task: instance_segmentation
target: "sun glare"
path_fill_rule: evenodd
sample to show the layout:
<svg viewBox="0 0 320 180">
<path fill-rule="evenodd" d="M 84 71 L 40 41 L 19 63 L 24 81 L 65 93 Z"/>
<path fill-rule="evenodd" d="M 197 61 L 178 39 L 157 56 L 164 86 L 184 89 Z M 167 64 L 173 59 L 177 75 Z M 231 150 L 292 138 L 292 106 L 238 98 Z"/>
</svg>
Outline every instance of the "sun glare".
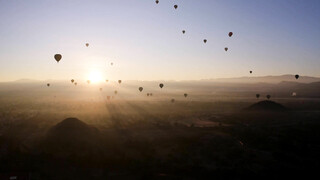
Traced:
<svg viewBox="0 0 320 180">
<path fill-rule="evenodd" d="M 102 81 L 103 80 L 102 75 L 102 73 L 98 71 L 92 71 L 89 75 L 89 80 L 93 83 L 97 83 Z"/>
</svg>

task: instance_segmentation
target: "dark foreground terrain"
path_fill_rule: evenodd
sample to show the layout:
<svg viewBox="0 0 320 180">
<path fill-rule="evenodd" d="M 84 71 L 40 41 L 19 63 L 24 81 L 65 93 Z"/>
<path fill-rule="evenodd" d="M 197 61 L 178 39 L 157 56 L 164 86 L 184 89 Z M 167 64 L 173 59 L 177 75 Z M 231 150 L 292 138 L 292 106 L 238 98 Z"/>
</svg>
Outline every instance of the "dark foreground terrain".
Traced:
<svg viewBox="0 0 320 180">
<path fill-rule="evenodd" d="M 36 179 L 278 179 L 301 178 L 306 179 L 317 172 L 320 167 L 320 114 L 318 101 L 299 101 L 295 102 L 280 100 L 286 107 L 286 111 L 273 111 L 277 106 L 264 111 L 257 104 L 252 105 L 260 111 L 245 109 L 255 102 L 238 101 L 228 102 L 218 101 L 214 102 L 180 101 L 173 103 L 165 101 L 117 101 L 111 102 L 75 102 L 31 104 L 2 104 L 1 109 L 0 152 L 0 179 L 8 179 L 14 176 Z"/>
</svg>

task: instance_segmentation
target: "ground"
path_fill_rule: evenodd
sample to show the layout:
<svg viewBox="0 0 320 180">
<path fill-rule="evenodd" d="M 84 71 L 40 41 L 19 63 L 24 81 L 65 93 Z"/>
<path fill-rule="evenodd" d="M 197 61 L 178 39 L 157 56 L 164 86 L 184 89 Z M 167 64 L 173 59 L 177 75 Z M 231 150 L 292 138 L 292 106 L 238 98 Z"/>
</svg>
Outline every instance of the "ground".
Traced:
<svg viewBox="0 0 320 180">
<path fill-rule="evenodd" d="M 273 100 L 286 106 L 291 111 L 279 112 L 246 111 L 246 108 L 260 100 L 206 101 L 191 101 L 187 99 L 179 100 L 174 103 L 167 101 L 148 101 L 142 100 L 128 101 L 116 100 L 110 101 L 63 101 L 46 103 L 40 102 L 26 105 L 22 103 L 2 104 L 1 109 L 0 154 L 0 173 L 26 173 L 31 174 L 32 179 L 168 179 L 203 179 L 207 178 L 224 179 L 275 179 L 311 175 L 319 168 L 320 152 L 319 141 L 320 137 L 319 102 L 305 100 L 301 103 L 283 99 Z M 67 117 L 76 117 L 71 120 Z"/>
</svg>

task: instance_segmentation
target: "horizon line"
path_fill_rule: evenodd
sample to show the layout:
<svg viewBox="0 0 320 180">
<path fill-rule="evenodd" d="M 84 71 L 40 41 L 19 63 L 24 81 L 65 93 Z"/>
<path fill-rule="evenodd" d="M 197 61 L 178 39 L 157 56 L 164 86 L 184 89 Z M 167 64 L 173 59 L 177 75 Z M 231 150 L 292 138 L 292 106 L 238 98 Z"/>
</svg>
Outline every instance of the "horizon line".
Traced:
<svg viewBox="0 0 320 180">
<path fill-rule="evenodd" d="M 177 82 L 190 81 L 204 81 L 217 80 L 232 79 L 251 78 L 259 78 L 274 77 L 293 76 L 295 75 L 293 74 L 283 74 L 281 75 L 273 75 L 255 76 L 248 76 L 230 77 L 213 78 L 203 79 L 190 79 L 178 80 L 170 79 L 164 80 L 166 79 L 158 80 L 148 80 L 126 79 L 128 80 L 124 79 L 126 81 L 140 81 L 149 82 L 153 82 L 160 81 L 158 82 L 165 81 L 173 81 Z M 0 83 L 7 83 L 23 81 L 34 81 L 38 82 L 53 81 L 65 81 L 70 79 L 40 79 L 22 78 L 24 79 L 20 79 L 8 81 L 0 81 Z M 316 76 L 300 76 L 300 78 L 320 78 L 320 77 Z M 120 79 L 115 80 L 113 79 L 108 81 L 111 81 L 109 82 L 117 81 Z M 87 81 L 87 79 L 83 79 L 83 78 L 79 80 L 82 81 Z M 100 81 L 103 82 L 105 81 Z"/>
</svg>

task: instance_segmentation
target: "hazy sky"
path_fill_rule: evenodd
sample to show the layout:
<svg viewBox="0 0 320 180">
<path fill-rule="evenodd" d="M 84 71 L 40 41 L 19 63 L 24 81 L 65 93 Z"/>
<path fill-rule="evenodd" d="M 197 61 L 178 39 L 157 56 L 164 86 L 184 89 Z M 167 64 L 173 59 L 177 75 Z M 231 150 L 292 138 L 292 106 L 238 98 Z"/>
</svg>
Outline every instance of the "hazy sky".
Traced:
<svg viewBox="0 0 320 180">
<path fill-rule="evenodd" d="M 204 79 L 226 77 L 249 76 L 249 71 L 253 70 L 255 76 L 289 74 L 296 74 L 314 76 L 320 76 L 320 0 L 163 0 L 157 5 L 154 0 L 0 0 L 0 81 L 8 81 L 20 79 L 87 79 L 93 71 L 107 79 L 158 80 L 173 80 Z M 57 53 L 61 53 L 64 57 L 58 65 L 52 56 Z M 231 39 L 227 35 L 229 31 L 233 31 L 234 35 Z M 174 4 L 180 5 L 177 10 L 173 9 Z M 186 35 L 181 34 L 182 29 L 186 29 Z M 208 39 L 208 44 L 203 43 L 204 38 Z M 224 51 L 225 46 L 229 47 L 229 52 Z M 90 43 L 89 48 L 85 47 L 86 42 Z M 110 62 L 114 62 L 114 67 L 110 66 Z"/>
</svg>

